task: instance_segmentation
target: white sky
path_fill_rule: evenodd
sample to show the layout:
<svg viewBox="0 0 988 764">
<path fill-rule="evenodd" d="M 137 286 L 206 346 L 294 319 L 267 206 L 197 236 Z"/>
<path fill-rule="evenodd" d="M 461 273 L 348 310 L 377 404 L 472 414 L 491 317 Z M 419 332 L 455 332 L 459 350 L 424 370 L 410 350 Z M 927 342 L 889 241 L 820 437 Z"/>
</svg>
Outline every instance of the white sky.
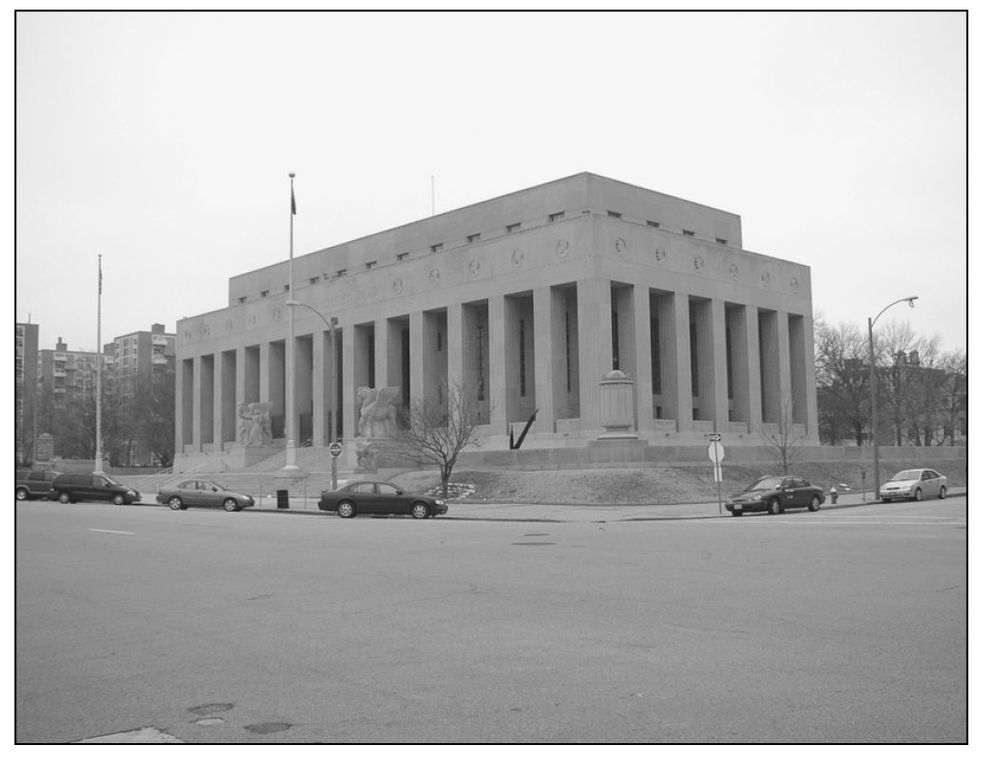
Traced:
<svg viewBox="0 0 988 764">
<path fill-rule="evenodd" d="M 881 321 L 907 320 L 920 335 L 939 334 L 946 349 L 967 348 L 967 59 L 965 17 L 960 13 L 548 13 L 540 14 L 20 13 L 16 25 L 16 320 L 39 323 L 41 347 L 52 348 L 59 335 L 75 350 L 96 349 L 97 254 L 103 254 L 102 341 L 160 322 L 172 333 L 178 319 L 225 307 L 228 277 L 288 258 L 288 171 L 296 172 L 296 256 L 429 216 L 433 177 L 439 212 L 586 170 L 741 215 L 745 249 L 811 266 L 814 307 L 830 323 L 850 322 L 860 326 L 895 298 L 920 294 L 915 310 L 896 305 Z"/>
</svg>

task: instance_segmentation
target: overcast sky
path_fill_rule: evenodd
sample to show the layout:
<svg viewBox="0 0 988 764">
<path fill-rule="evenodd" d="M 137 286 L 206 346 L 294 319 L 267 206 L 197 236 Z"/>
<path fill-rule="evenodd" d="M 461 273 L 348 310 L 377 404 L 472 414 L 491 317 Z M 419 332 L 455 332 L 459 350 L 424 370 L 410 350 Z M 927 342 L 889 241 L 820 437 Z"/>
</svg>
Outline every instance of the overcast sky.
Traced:
<svg viewBox="0 0 988 764">
<path fill-rule="evenodd" d="M 438 213 L 586 170 L 741 215 L 745 249 L 811 266 L 815 311 L 832 324 L 848 322 L 866 330 L 867 319 L 897 298 L 919 294 L 915 310 L 896 305 L 881 321 L 907 320 L 921 336 L 939 335 L 946 349 L 966 349 L 966 32 L 962 13 L 549 13 L 541 14 L 20 13 L 16 26 L 16 320 L 39 323 L 41 348 L 52 348 L 60 335 L 75 351 L 96 349 L 97 255 L 103 255 L 102 340 L 162 323 L 173 333 L 178 319 L 225 307 L 229 277 L 288 258 L 289 170 L 296 176 L 295 254 L 302 254 L 426 217 L 432 212 L 431 177 Z"/>
</svg>

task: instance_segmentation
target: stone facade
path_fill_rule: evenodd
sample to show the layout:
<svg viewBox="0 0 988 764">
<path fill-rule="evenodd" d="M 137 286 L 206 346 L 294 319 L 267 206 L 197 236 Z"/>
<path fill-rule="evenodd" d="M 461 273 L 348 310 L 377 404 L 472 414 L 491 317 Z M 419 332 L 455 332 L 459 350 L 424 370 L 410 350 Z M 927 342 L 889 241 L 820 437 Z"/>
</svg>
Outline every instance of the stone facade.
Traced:
<svg viewBox="0 0 988 764">
<path fill-rule="evenodd" d="M 618 368 L 633 382 L 634 434 L 651 445 L 701 443 L 708 432 L 722 431 L 726 442 L 760 443 L 762 429 L 786 421 L 810 444 L 818 443 L 814 375 L 810 268 L 743 249 L 739 216 L 584 172 L 312 253 L 230 278 L 228 307 L 177 322 L 176 459 L 221 453 L 238 443 L 238 406 L 255 401 L 269 402 L 274 442 L 285 437 L 287 357 L 295 355 L 295 439 L 301 447 L 357 438 L 361 388 L 397 388 L 401 404 L 438 398 L 446 386 L 456 386 L 488 403 L 482 449 L 507 449 L 510 428 L 518 431 L 537 408 L 538 414 L 526 441 L 548 448 L 587 443 L 603 434 L 601 380 Z M 287 305 L 289 270 L 294 273 L 294 307 Z M 292 332 L 295 353 L 285 353 Z"/>
</svg>

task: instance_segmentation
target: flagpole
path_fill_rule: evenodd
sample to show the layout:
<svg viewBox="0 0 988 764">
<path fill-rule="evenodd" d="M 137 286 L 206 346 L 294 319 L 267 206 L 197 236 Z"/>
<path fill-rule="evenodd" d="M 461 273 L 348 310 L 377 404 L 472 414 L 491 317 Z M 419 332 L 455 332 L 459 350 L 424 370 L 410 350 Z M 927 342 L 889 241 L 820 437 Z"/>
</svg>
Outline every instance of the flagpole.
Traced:
<svg viewBox="0 0 988 764">
<path fill-rule="evenodd" d="M 102 281 L 101 254 L 98 254 L 98 299 L 97 322 L 96 384 L 96 448 L 94 464 L 94 473 L 103 475 L 102 441 L 101 428 L 101 374 L 102 360 L 101 337 L 101 307 Z"/>
<path fill-rule="evenodd" d="M 289 284 L 288 296 L 289 318 L 288 346 L 286 350 L 287 382 L 286 399 L 286 459 L 285 470 L 297 470 L 295 434 L 296 425 L 295 406 L 295 334 L 294 323 L 295 317 L 294 308 L 294 268 L 293 251 L 294 217 L 296 213 L 294 190 L 294 172 L 289 172 L 291 188 L 289 267 Z"/>
</svg>

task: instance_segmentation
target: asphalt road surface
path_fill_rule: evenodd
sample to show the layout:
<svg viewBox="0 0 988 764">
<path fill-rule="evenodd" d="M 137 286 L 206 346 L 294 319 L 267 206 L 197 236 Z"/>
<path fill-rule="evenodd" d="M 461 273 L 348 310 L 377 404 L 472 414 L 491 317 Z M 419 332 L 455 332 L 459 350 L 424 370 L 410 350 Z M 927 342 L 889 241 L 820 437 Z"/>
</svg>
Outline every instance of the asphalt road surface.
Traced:
<svg viewBox="0 0 988 764">
<path fill-rule="evenodd" d="M 649 522 L 493 522 L 293 515 L 38 502 L 18 502 L 16 509 L 16 742 L 26 743 L 122 740 L 199 743 L 962 743 L 967 741 L 966 497 L 938 501 L 756 516 Z"/>
</svg>

